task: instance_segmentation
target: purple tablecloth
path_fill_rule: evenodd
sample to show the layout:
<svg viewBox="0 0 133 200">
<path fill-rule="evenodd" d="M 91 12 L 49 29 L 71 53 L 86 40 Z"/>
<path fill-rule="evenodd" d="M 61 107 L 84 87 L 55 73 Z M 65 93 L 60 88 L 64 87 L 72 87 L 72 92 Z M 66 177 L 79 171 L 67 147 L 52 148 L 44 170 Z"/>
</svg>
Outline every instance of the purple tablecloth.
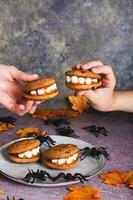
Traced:
<svg viewBox="0 0 133 200">
<path fill-rule="evenodd" d="M 102 172 L 107 172 L 113 169 L 124 170 L 133 170 L 133 114 L 118 112 L 103 113 L 97 112 L 93 112 L 89 113 L 85 113 L 76 118 L 70 119 L 71 124 L 71 128 L 74 129 L 76 134 L 80 135 L 81 139 L 92 144 L 97 147 L 102 146 L 109 147 L 108 151 L 111 156 L 111 160 L 106 162 L 105 167 Z M 43 188 L 27 186 L 14 182 L 6 178 L 2 175 L 0 175 L 0 188 L 5 190 L 4 196 L 0 196 L 0 200 L 7 199 L 7 195 L 12 199 L 14 195 L 16 199 L 22 198 L 25 200 L 62 200 L 63 196 L 67 191 L 65 187 L 49 188 Z M 133 200 L 133 191 L 125 186 L 117 187 L 112 186 L 104 184 L 97 174 L 96 176 L 92 178 L 84 184 L 89 184 L 98 188 L 101 190 L 101 196 L 106 200 Z M 56 134 L 55 129 L 53 125 L 46 126 L 41 120 L 37 119 L 32 119 L 29 115 L 22 117 L 17 117 L 16 128 L 8 132 L 0 133 L 0 140 L 3 144 L 13 140 L 17 138 L 15 131 L 23 127 L 38 127 L 41 129 L 43 128 L 47 130 L 48 134 Z M 92 125 L 93 124 L 100 126 L 104 126 L 109 132 L 108 137 L 101 135 L 97 138 L 92 134 L 87 132 L 80 127 Z M 1 109 L 0 112 L 0 116 L 4 116 L 11 115 L 11 113 Z"/>
</svg>

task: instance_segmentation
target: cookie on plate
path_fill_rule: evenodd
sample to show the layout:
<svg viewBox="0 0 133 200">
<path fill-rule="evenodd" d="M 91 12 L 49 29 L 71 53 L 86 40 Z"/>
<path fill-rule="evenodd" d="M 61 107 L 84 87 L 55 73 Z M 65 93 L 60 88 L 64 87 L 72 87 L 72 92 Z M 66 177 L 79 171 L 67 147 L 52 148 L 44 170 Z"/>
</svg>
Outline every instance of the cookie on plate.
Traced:
<svg viewBox="0 0 133 200">
<path fill-rule="evenodd" d="M 83 70 L 74 68 L 70 70 L 65 73 L 66 77 L 66 86 L 72 89 L 78 90 L 82 90 L 95 89 L 101 86 L 102 82 L 102 75 L 94 73 L 89 70 Z"/>
<path fill-rule="evenodd" d="M 79 160 L 78 154 L 79 150 L 77 146 L 73 144 L 59 144 L 61 145 L 57 145 L 47 150 L 43 153 L 43 161 L 46 166 L 50 168 L 61 170 L 67 169 L 75 167 L 78 163 L 80 159 Z"/>
<path fill-rule="evenodd" d="M 28 82 L 24 87 L 22 96 L 29 100 L 39 101 L 46 100 L 47 100 L 54 97 L 58 95 L 58 92 L 55 79 L 51 77 L 44 77 L 46 78 L 41 78 L 34 81 Z"/>
<path fill-rule="evenodd" d="M 8 145 L 7 152 L 10 160 L 15 162 L 18 163 L 30 163 L 38 161 L 40 157 L 40 141 L 36 139 L 25 139 L 23 140 L 14 142 L 14 143 L 9 146 Z"/>
</svg>

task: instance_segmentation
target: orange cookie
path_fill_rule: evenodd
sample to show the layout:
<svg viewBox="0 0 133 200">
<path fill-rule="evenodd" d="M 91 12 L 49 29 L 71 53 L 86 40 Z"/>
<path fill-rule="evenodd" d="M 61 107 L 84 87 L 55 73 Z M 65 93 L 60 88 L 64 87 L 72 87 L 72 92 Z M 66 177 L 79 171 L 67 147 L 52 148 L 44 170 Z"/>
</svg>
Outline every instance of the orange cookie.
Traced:
<svg viewBox="0 0 133 200">
<path fill-rule="evenodd" d="M 8 145 L 7 152 L 10 160 L 11 160 L 18 163 L 30 163 L 38 161 L 40 157 L 40 141 L 36 139 L 27 139 L 19 141 L 18 141 L 14 143 L 9 146 Z"/>
<path fill-rule="evenodd" d="M 41 78 L 37 80 L 33 81 L 30 82 L 25 85 L 23 90 L 23 94 L 22 94 L 26 99 L 31 100 L 38 101 L 47 100 L 54 97 L 58 95 L 58 92 L 56 84 L 55 79 L 51 77 L 47 77 L 45 78 Z"/>
<path fill-rule="evenodd" d="M 102 83 L 102 75 L 94 73 L 88 70 L 82 70 L 74 68 L 70 70 L 65 73 L 66 77 L 66 86 L 68 86 L 70 88 L 77 90 L 83 90 L 94 89 L 100 87 Z"/>
<path fill-rule="evenodd" d="M 78 154 L 79 150 L 77 146 L 72 144 L 60 144 L 62 145 L 57 145 L 45 151 L 43 155 L 43 160 L 44 164 L 50 168 L 62 170 L 72 168 L 76 166 L 80 159 L 79 160 Z"/>
</svg>

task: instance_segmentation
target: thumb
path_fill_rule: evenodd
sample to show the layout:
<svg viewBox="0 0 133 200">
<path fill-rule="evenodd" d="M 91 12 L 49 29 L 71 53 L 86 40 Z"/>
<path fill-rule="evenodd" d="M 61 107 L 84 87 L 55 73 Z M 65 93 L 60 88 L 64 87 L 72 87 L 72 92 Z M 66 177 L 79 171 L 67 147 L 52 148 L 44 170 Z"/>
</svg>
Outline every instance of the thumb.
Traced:
<svg viewBox="0 0 133 200">
<path fill-rule="evenodd" d="M 32 81 L 38 79 L 38 75 L 36 74 L 29 74 L 21 71 L 16 68 L 13 68 L 11 71 L 12 78 L 18 81 L 19 82 L 23 82 Z"/>
</svg>

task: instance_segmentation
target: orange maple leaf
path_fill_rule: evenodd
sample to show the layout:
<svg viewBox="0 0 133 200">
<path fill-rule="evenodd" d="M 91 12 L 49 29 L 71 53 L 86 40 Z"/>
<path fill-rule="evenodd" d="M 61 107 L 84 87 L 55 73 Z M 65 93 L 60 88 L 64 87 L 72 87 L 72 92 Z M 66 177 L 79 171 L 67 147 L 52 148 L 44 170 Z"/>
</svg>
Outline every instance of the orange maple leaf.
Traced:
<svg viewBox="0 0 133 200">
<path fill-rule="evenodd" d="M 99 190 L 93 187 L 88 185 L 89 186 L 85 185 L 87 186 L 78 187 L 78 186 L 69 187 L 68 189 L 70 192 L 64 196 L 63 200 L 102 200 L 102 198 L 100 198 L 99 194 Z"/>
<path fill-rule="evenodd" d="M 110 184 L 116 186 L 120 186 L 118 185 L 123 184 L 123 181 L 121 177 L 118 172 L 119 171 L 114 171 L 116 170 L 112 171 L 108 173 L 100 175 L 100 178 L 102 178 L 106 184 Z"/>
<path fill-rule="evenodd" d="M 15 125 L 10 123 L 8 123 L 0 122 L 0 132 L 5 131 L 7 131 L 9 129 L 15 128 Z"/>
<path fill-rule="evenodd" d="M 76 95 L 78 96 L 70 96 L 68 97 L 70 102 L 72 105 L 72 109 L 81 113 L 89 107 L 90 107 L 88 99 L 84 96 Z"/>
<path fill-rule="evenodd" d="M 32 127 L 28 127 L 26 128 L 22 128 L 16 131 L 16 133 L 20 138 L 24 137 L 28 137 L 26 136 L 30 133 L 35 133 L 37 136 L 39 132 L 38 128 Z"/>
<path fill-rule="evenodd" d="M 129 188 L 133 189 L 133 182 L 132 180 L 128 186 Z"/>
<path fill-rule="evenodd" d="M 122 184 L 125 184 L 132 189 L 133 189 L 133 171 L 127 171 L 129 172 L 121 171 L 114 170 L 110 172 L 105 174 L 100 175 L 100 179 L 101 177 L 106 184 L 110 184 L 116 186 L 118 186 Z"/>
<path fill-rule="evenodd" d="M 3 195 L 4 194 L 4 190 L 2 189 L 0 189 L 0 195 Z"/>
<path fill-rule="evenodd" d="M 132 189 L 133 189 L 133 171 L 130 171 L 126 172 L 126 173 L 124 177 L 124 180 L 123 180 L 126 185 Z"/>
<path fill-rule="evenodd" d="M 77 117 L 79 114 L 80 113 L 69 109 L 63 109 L 47 110 L 39 109 L 35 111 L 32 115 L 33 118 L 37 118 L 45 120 L 52 118 L 63 117 L 69 118 L 70 117 Z"/>
</svg>

